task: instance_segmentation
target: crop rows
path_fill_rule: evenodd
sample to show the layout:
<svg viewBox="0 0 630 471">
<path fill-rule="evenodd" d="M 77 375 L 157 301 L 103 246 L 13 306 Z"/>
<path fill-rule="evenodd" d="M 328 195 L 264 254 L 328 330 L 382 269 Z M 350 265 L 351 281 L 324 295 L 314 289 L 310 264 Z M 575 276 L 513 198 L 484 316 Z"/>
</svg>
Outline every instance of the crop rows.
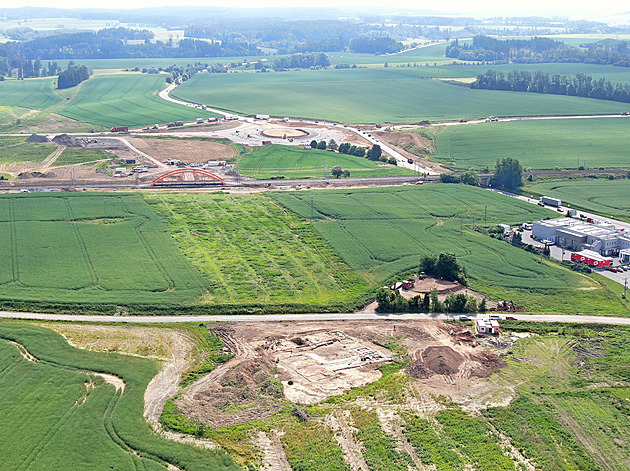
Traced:
<svg viewBox="0 0 630 471">
<path fill-rule="evenodd" d="M 1 239 L 8 255 L 0 264 L 0 295 L 6 299 L 37 301 L 142 303 L 163 301 L 175 303 L 192 300 L 203 291 L 203 281 L 198 272 L 186 261 L 166 232 L 160 220 L 138 196 L 54 195 L 26 195 L 0 198 L 0 232 L 8 236 Z"/>
<path fill-rule="evenodd" d="M 48 329 L 3 321 L 0 325 L 0 387 L 3 392 L 0 401 L 3 413 L 0 419 L 0 439 L 3 445 L 2 456 L 3 468 L 44 470 L 58 468 L 61 462 L 66 469 L 86 469 L 155 470 L 164 469 L 168 463 L 176 464 L 180 469 L 201 470 L 233 470 L 237 469 L 223 451 L 205 450 L 169 441 L 154 434 L 142 415 L 144 389 L 160 367 L 154 361 L 135 357 L 82 351 L 69 346 L 61 336 Z M 122 393 L 89 371 L 101 371 L 121 377 L 125 384 L 125 389 Z M 37 362 L 27 361 L 19 352 L 18 347 L 23 348 L 37 358 Z"/>
<path fill-rule="evenodd" d="M 382 283 L 403 272 L 417 269 L 420 257 L 429 253 L 452 252 L 466 268 L 473 287 L 499 299 L 517 299 L 528 308 L 544 311 L 599 312 L 603 313 L 612 308 L 626 310 L 615 297 L 588 278 L 566 269 L 544 262 L 529 253 L 471 230 L 472 225 L 515 224 L 554 215 L 550 211 L 487 191 L 462 185 L 426 185 L 422 187 L 302 192 L 271 194 L 275 199 L 304 218 L 310 218 L 312 194 L 315 213 L 315 227 L 340 254 L 347 263 L 375 283 Z"/>
</svg>

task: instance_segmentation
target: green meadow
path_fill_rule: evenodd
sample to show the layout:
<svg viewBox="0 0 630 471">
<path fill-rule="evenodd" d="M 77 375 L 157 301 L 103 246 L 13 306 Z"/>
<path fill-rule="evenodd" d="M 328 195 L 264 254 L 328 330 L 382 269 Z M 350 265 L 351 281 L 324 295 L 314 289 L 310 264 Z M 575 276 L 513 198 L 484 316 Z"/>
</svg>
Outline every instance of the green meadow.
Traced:
<svg viewBox="0 0 630 471">
<path fill-rule="evenodd" d="M 248 115 L 263 113 L 278 116 L 321 119 L 351 123 L 394 123 L 449 120 L 464 118 L 478 118 L 490 116 L 569 115 L 619 113 L 627 108 L 626 104 L 585 98 L 487 90 L 474 90 L 429 79 L 421 68 L 391 68 L 366 68 L 335 70 L 277 72 L 264 74 L 254 73 L 230 74 L 198 74 L 173 91 L 172 95 L 181 99 Z"/>
<path fill-rule="evenodd" d="M 435 140 L 436 152 L 433 158 L 449 167 L 460 169 L 494 167 L 497 159 L 509 157 L 518 159 L 523 167 L 535 170 L 551 170 L 557 167 L 564 169 L 575 169 L 581 166 L 596 168 L 627 168 L 630 162 L 627 151 L 630 141 L 628 130 L 630 126 L 630 118 L 624 117 L 609 118 L 537 120 L 531 120 L 485 123 L 470 125 L 448 126 L 441 128 Z"/>
<path fill-rule="evenodd" d="M 413 170 L 397 167 L 393 165 L 369 160 L 366 158 L 313 149 L 307 150 L 291 146 L 274 145 L 270 146 L 257 147 L 245 154 L 239 164 L 240 172 L 245 175 L 261 179 L 282 175 L 288 178 L 323 178 L 326 169 L 329 178 L 333 178 L 330 173 L 331 168 L 338 165 L 350 171 L 350 177 L 371 176 L 413 175 Z"/>
<path fill-rule="evenodd" d="M 43 161 L 51 154 L 55 152 L 58 148 L 55 144 L 47 143 L 36 143 L 26 142 L 26 137 L 0 137 L 0 163 L 31 162 L 39 163 Z"/>
</svg>

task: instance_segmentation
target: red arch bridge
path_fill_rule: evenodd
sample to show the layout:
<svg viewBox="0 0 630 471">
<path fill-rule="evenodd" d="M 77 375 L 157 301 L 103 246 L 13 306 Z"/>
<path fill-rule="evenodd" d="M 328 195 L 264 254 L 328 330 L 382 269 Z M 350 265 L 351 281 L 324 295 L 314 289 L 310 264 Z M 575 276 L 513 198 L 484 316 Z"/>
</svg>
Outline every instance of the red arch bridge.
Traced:
<svg viewBox="0 0 630 471">
<path fill-rule="evenodd" d="M 196 168 L 179 168 L 160 175 L 152 181 L 151 186 L 225 186 L 226 184 L 225 180 L 217 175 L 204 169 Z"/>
</svg>

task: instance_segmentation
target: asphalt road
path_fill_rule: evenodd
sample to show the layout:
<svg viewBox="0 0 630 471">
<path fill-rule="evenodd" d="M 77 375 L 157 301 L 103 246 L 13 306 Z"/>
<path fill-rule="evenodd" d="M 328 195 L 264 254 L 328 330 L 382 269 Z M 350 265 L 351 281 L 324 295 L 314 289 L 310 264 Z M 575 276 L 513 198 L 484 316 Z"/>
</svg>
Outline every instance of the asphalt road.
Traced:
<svg viewBox="0 0 630 471">
<path fill-rule="evenodd" d="M 0 311 L 0 318 L 58 321 L 93 322 L 142 323 L 176 323 L 180 322 L 191 323 L 216 322 L 274 322 L 297 321 L 337 321 L 360 320 L 384 320 L 393 321 L 449 319 L 457 319 L 459 314 L 377 314 L 363 313 L 281 314 L 259 315 L 217 315 L 183 316 L 109 316 L 87 315 L 71 315 Z M 525 314 L 511 314 L 507 314 L 522 321 L 585 323 L 620 325 L 630 325 L 630 318 L 577 315 Z M 478 317 L 487 318 L 485 314 L 472 315 L 466 314 L 469 318 L 474 319 Z"/>
</svg>

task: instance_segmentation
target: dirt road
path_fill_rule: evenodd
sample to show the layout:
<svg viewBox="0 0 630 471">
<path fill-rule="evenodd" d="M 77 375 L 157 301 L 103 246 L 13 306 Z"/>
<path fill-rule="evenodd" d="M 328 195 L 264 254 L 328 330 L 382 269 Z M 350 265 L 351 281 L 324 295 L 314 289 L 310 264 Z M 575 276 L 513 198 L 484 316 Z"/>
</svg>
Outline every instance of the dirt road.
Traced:
<svg viewBox="0 0 630 471">
<path fill-rule="evenodd" d="M 136 323 L 162 323 L 193 322 L 199 323 L 210 322 L 266 322 L 326 320 L 336 321 L 357 320 L 392 320 L 397 321 L 431 319 L 456 319 L 460 314 L 388 314 L 366 313 L 354 313 L 290 314 L 244 315 L 158 316 L 109 316 L 87 315 L 72 315 L 0 311 L 0 318 L 7 318 L 41 320 L 51 320 L 71 322 L 105 322 Z M 510 314 L 518 320 L 540 322 L 557 322 L 603 324 L 614 325 L 630 325 L 630 317 L 593 316 L 589 315 L 539 314 Z M 482 314 L 476 315 L 466 314 L 473 320 L 478 316 L 486 317 Z"/>
</svg>

